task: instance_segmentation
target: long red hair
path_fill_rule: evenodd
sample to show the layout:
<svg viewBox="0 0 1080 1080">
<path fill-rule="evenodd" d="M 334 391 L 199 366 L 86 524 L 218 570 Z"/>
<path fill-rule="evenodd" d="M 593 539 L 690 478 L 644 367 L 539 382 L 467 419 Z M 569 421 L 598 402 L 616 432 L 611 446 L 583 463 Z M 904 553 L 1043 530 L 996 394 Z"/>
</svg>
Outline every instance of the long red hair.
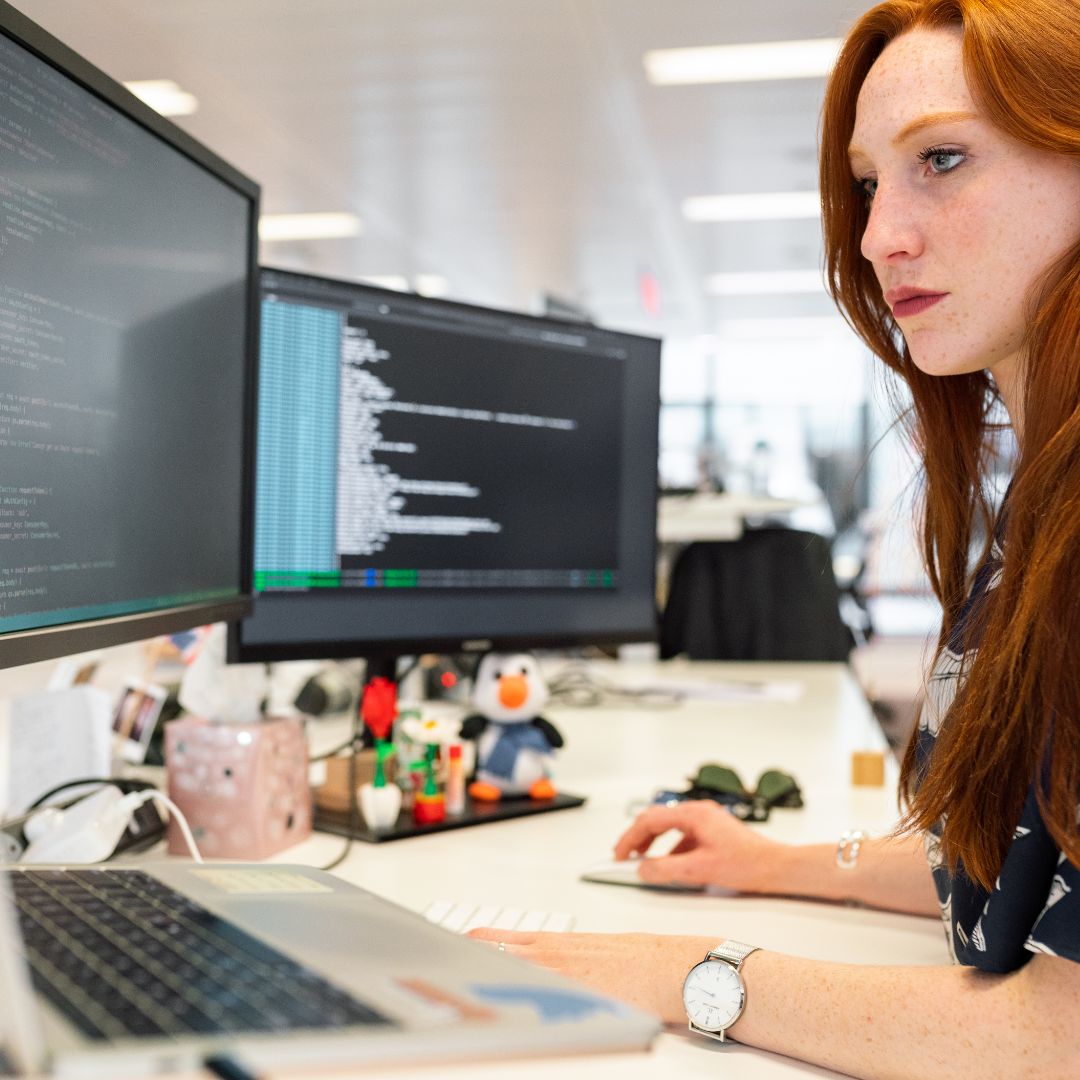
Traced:
<svg viewBox="0 0 1080 1080">
<path fill-rule="evenodd" d="M 1040 811 L 1054 840 L 1074 865 L 1080 865 L 1077 806 L 1080 795 L 1080 241 L 1049 269 L 1031 298 L 1024 344 L 1023 424 L 1004 532 L 1004 573 L 980 615 L 980 647 L 967 669 L 965 683 L 944 720 L 926 772 L 917 771 L 915 739 L 905 757 L 901 779 L 907 828 L 927 829 L 945 817 L 942 851 L 954 870 L 960 860 L 969 876 L 989 889 L 998 873 L 1030 785 L 1035 784 Z M 991 535 L 994 512 L 989 482 L 995 442 L 996 389 L 985 372 L 940 377 L 923 374 L 913 363 L 859 242 L 869 217 L 864 195 L 854 187 L 847 156 L 859 91 L 872 64 L 892 40 L 911 29 L 961 28 L 965 78 L 978 106 L 989 121 L 1018 142 L 1076 159 L 1080 184 L 1080 4 L 1075 0 L 888 0 L 863 15 L 846 38 L 827 89 L 822 117 L 820 173 L 827 283 L 836 302 L 863 341 L 908 385 L 912 401 L 903 418 L 923 463 L 922 549 L 930 580 L 944 612 L 939 651 L 955 626 L 973 579 L 972 546 Z"/>
</svg>

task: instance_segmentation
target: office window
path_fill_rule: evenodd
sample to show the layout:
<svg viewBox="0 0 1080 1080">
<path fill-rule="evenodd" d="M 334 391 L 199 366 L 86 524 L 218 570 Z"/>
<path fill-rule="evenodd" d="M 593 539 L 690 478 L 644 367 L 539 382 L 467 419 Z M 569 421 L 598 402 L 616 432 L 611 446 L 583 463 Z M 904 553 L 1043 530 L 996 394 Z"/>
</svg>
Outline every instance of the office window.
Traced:
<svg viewBox="0 0 1080 1080">
<path fill-rule="evenodd" d="M 814 509 L 796 514 L 791 523 L 844 539 L 845 549 L 856 548 L 868 562 L 868 586 L 875 592 L 925 595 L 929 591 L 913 523 L 917 491 L 915 465 L 900 433 L 892 429 L 892 408 L 884 393 L 880 366 L 839 318 L 732 320 L 721 334 L 664 344 L 659 476 L 665 488 L 752 492 L 807 501 Z"/>
</svg>

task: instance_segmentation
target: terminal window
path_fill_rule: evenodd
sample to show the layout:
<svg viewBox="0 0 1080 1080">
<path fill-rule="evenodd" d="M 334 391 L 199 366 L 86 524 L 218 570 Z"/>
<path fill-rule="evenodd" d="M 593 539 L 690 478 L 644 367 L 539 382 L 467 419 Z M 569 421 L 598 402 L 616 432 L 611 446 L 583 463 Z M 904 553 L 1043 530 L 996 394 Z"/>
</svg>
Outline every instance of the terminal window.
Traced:
<svg viewBox="0 0 1080 1080">
<path fill-rule="evenodd" d="M 0 37 L 0 634 L 234 597 L 239 593 L 243 439 L 236 420 L 243 412 L 250 204 L 247 198 L 18 44 Z"/>
<path fill-rule="evenodd" d="M 470 319 L 452 306 L 445 310 L 404 296 L 400 302 L 378 295 L 298 297 L 263 285 L 254 584 L 259 591 L 329 588 L 504 588 L 615 589 L 619 578 L 617 529 L 623 411 L 621 358 L 615 350 L 591 349 L 588 337 L 497 319 Z"/>
</svg>

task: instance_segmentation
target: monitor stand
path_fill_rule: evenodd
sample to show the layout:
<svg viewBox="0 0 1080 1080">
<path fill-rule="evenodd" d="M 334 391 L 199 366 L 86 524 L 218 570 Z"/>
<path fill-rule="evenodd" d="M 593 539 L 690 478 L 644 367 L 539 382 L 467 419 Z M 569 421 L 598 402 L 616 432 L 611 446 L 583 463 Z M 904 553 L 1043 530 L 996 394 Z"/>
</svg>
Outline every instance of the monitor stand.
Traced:
<svg viewBox="0 0 1080 1080">
<path fill-rule="evenodd" d="M 396 823 L 386 828 L 372 830 L 364 820 L 357 801 L 355 767 L 356 754 L 367 745 L 357 708 L 353 722 L 349 787 L 350 805 L 347 811 L 339 811 L 316 807 L 313 824 L 315 829 L 371 843 L 380 843 L 554 811 L 574 808 L 584 804 L 584 797 L 562 792 L 547 800 L 537 800 L 527 797 L 504 797 L 492 803 L 474 800 L 466 794 L 463 811 L 437 822 L 419 823 L 414 820 L 411 808 L 403 808 Z M 380 655 L 366 658 L 365 685 L 379 677 L 397 681 L 398 656 Z"/>
</svg>

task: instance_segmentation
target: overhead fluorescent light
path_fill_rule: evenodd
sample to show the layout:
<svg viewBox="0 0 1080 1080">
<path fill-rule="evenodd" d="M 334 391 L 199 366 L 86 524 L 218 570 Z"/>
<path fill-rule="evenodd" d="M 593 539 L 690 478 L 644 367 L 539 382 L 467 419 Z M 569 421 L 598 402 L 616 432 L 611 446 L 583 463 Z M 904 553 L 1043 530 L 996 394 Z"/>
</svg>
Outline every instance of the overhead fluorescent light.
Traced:
<svg viewBox="0 0 1080 1080">
<path fill-rule="evenodd" d="M 419 295 L 430 298 L 437 298 L 445 296 L 449 289 L 449 282 L 444 276 L 430 273 L 422 273 L 416 275 L 414 280 L 415 290 Z"/>
<path fill-rule="evenodd" d="M 679 85 L 724 82 L 762 81 L 825 76 L 832 70 L 841 42 L 839 38 L 816 39 L 649 50 L 643 58 L 647 78 L 653 85 Z"/>
<path fill-rule="evenodd" d="M 298 240 L 347 238 L 359 235 L 361 231 L 361 221 L 356 215 L 349 213 L 301 213 L 297 214 L 264 214 L 259 217 L 259 235 L 261 240 L 269 242 Z"/>
<path fill-rule="evenodd" d="M 411 284 L 408 276 L 396 274 L 376 275 L 362 275 L 358 278 L 361 282 L 382 288 L 402 292 L 414 292 L 423 297 L 436 298 L 445 295 L 449 286 L 447 279 L 440 274 L 416 274 Z"/>
<path fill-rule="evenodd" d="M 690 197 L 683 200 L 682 209 L 684 217 L 695 222 L 745 221 L 752 220 L 779 220 L 801 218 L 818 218 L 821 212 L 820 195 L 815 189 L 811 191 L 752 193 Z"/>
<path fill-rule="evenodd" d="M 124 86 L 143 102 L 163 116 L 182 116 L 194 114 L 198 108 L 198 102 L 195 96 L 181 88 L 176 82 L 168 80 L 125 81 Z"/>
<path fill-rule="evenodd" d="M 381 288 L 402 292 L 410 292 L 410 285 L 407 277 L 403 275 L 363 275 L 358 278 L 364 283 Z"/>
<path fill-rule="evenodd" d="M 806 339 L 837 335 L 849 335 L 853 332 L 843 319 L 835 315 L 823 316 L 758 318 L 743 318 L 725 319 L 720 324 L 717 340 Z"/>
<path fill-rule="evenodd" d="M 705 287 L 709 294 L 720 296 L 779 294 L 825 292 L 822 272 L 817 269 L 808 270 L 718 273 L 707 276 Z"/>
</svg>

